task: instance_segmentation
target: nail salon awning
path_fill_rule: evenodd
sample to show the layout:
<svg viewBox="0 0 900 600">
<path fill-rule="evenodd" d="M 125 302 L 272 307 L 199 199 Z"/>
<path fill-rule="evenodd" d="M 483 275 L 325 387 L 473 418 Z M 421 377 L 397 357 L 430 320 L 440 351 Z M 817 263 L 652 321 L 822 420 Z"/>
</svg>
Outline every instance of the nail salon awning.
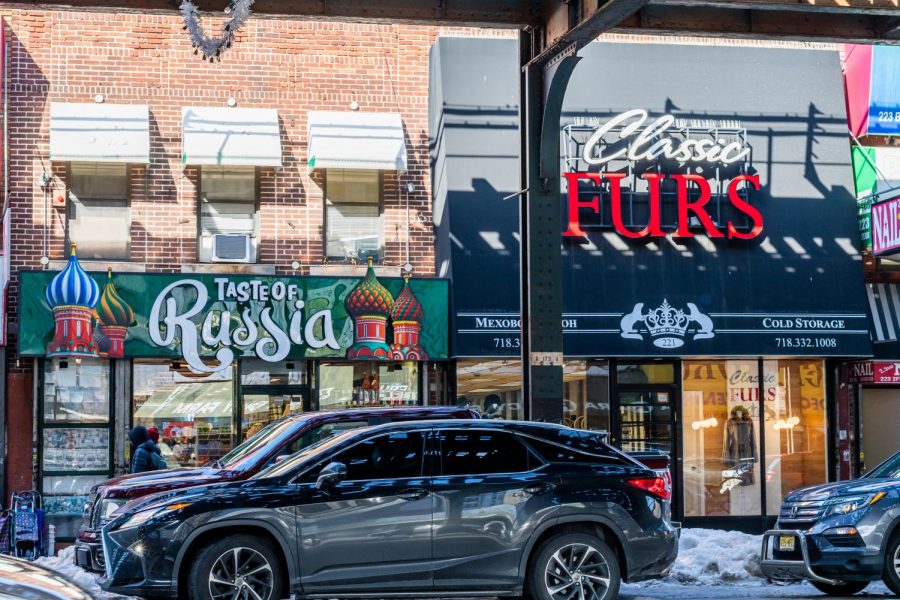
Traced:
<svg viewBox="0 0 900 600">
<path fill-rule="evenodd" d="M 277 167 L 282 165 L 282 155 L 278 112 L 272 109 L 202 107 L 187 107 L 183 109 L 182 123 L 183 163 L 191 165 L 271 166 Z"/>
<path fill-rule="evenodd" d="M 50 142 L 50 160 L 57 161 L 124 162 L 135 163 L 150 163 L 149 123 L 149 110 L 147 105 L 127 105 L 96 103 L 51 103 Z"/>
<path fill-rule="evenodd" d="M 310 111 L 308 115 L 308 132 L 309 136 L 308 159 L 309 169 L 324 168 L 390 170 L 405 172 L 407 168 L 407 154 L 402 120 L 398 113 L 345 112 L 327 111 Z"/>
</svg>

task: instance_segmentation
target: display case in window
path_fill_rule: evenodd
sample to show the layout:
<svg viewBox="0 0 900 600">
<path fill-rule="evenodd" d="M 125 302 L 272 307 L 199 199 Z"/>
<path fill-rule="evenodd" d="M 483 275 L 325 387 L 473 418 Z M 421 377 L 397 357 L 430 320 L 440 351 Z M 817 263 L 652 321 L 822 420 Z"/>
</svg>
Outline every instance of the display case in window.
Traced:
<svg viewBox="0 0 900 600">
<path fill-rule="evenodd" d="M 319 408 L 323 410 L 363 407 L 396 406 L 414 406 L 420 404 L 418 382 L 418 364 L 414 362 L 395 363 L 359 362 L 357 363 L 324 363 L 319 366 L 318 382 L 319 386 Z"/>
<path fill-rule="evenodd" d="M 108 428 L 43 428 L 43 449 L 42 470 L 47 471 L 110 471 L 110 432 Z"/>
<path fill-rule="evenodd" d="M 40 430 L 39 469 L 45 521 L 56 526 L 58 541 L 74 539 L 91 487 L 113 476 L 112 424 L 113 420 L 111 397 L 112 382 L 112 369 L 109 361 L 90 358 L 44 360 L 41 381 Z"/>
</svg>

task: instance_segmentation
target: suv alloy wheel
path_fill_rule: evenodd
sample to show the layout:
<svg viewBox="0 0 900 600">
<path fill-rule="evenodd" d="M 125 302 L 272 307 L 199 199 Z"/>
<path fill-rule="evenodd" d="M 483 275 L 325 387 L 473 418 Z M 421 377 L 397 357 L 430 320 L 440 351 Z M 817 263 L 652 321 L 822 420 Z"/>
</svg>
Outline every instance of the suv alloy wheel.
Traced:
<svg viewBox="0 0 900 600">
<path fill-rule="evenodd" d="M 207 546 L 200 551 L 191 565 L 188 584 L 190 600 L 229 600 L 233 598 L 249 598 L 265 600 L 277 600 L 282 598 L 282 575 L 279 560 L 271 548 L 260 539 L 249 535 L 231 535 Z"/>
<path fill-rule="evenodd" d="M 617 598 L 621 581 L 618 562 L 612 549 L 603 541 L 595 536 L 582 533 L 564 533 L 552 537 L 540 545 L 529 570 L 527 586 L 530 598 L 534 600 L 564 600 L 572 597 L 587 600 L 612 600 Z"/>
<path fill-rule="evenodd" d="M 896 529 L 885 549 L 885 562 L 883 574 L 883 581 L 891 590 L 895 595 L 900 596 L 900 529 Z"/>
</svg>

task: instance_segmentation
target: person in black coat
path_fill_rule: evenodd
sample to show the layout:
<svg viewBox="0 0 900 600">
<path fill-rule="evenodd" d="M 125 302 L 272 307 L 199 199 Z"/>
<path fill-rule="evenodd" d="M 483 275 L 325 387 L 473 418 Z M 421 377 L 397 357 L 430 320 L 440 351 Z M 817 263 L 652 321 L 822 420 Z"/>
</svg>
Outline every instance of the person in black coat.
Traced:
<svg viewBox="0 0 900 600">
<path fill-rule="evenodd" d="M 161 450 L 149 436 L 148 431 L 143 425 L 137 425 L 129 432 L 129 436 L 134 448 L 132 455 L 131 473 L 141 473 L 165 468 L 165 462 L 161 455 Z"/>
</svg>

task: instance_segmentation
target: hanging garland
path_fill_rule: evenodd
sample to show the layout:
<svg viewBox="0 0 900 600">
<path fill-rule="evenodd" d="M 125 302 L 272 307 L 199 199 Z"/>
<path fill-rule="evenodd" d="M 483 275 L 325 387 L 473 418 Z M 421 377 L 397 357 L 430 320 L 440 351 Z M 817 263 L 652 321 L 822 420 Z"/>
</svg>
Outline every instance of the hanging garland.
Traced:
<svg viewBox="0 0 900 600">
<path fill-rule="evenodd" d="M 230 18 L 224 23 L 220 37 L 207 36 L 204 32 L 200 20 L 200 11 L 197 5 L 190 0 L 183 0 L 180 7 L 184 22 L 184 30 L 188 31 L 195 54 L 202 52 L 204 59 L 212 62 L 217 60 L 221 62 L 221 56 L 225 50 L 232 46 L 236 33 L 250 17 L 250 8 L 255 0 L 229 0 L 229 6 L 225 10 L 226 14 L 230 14 Z"/>
</svg>

